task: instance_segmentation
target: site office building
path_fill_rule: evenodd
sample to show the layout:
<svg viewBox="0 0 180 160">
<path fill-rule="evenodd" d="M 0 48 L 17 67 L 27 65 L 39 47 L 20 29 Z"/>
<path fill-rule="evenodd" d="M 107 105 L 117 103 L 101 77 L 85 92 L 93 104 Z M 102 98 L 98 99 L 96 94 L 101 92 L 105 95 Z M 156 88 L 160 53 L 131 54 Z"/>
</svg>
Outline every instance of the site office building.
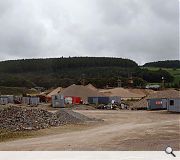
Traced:
<svg viewBox="0 0 180 160">
<path fill-rule="evenodd" d="M 148 104 L 147 107 L 148 110 L 154 110 L 167 109 L 167 99 L 165 98 L 149 98 L 151 99 L 147 99 Z"/>
<path fill-rule="evenodd" d="M 170 111 L 175 112 L 179 112 L 180 114 L 180 98 L 169 98 L 167 104 L 167 110 Z"/>
<path fill-rule="evenodd" d="M 150 110 L 154 110 L 167 109 L 169 111 L 176 112 L 180 112 L 180 98 L 150 98 L 152 99 L 147 99 L 148 103 L 148 105 L 147 109 Z"/>
</svg>

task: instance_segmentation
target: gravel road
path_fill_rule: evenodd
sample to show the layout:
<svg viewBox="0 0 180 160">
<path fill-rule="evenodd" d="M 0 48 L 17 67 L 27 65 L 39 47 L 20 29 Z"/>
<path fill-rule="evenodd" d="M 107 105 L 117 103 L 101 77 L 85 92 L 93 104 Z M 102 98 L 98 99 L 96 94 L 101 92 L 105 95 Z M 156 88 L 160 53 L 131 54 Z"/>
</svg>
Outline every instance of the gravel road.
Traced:
<svg viewBox="0 0 180 160">
<path fill-rule="evenodd" d="M 99 124 L 95 125 L 91 127 L 85 128 L 81 130 L 75 131 L 69 131 L 65 133 L 58 133 L 51 135 L 26 139 L 17 140 L 8 142 L 4 142 L 0 143 L 0 150 L 38 150 L 36 151 L 43 150 L 47 151 L 54 150 L 69 150 L 67 151 L 76 150 L 96 150 L 100 151 L 109 150 L 127 150 L 131 151 L 152 150 L 158 151 L 159 150 L 164 150 L 167 145 L 171 146 L 176 150 L 180 150 L 180 127 L 179 114 L 172 114 L 165 111 L 106 111 L 88 110 L 84 111 L 77 111 L 89 117 L 96 118 L 105 120 Z"/>
</svg>

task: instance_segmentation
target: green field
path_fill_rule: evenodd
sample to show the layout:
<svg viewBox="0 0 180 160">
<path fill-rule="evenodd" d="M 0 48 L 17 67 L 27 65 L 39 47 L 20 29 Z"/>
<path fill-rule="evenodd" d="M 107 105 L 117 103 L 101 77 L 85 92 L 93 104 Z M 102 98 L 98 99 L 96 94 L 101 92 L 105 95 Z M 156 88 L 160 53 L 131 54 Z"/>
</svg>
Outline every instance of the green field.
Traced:
<svg viewBox="0 0 180 160">
<path fill-rule="evenodd" d="M 180 82 L 180 68 L 176 69 L 170 68 L 165 68 L 151 67 L 143 67 L 141 68 L 145 68 L 149 70 L 156 71 L 160 69 L 168 71 L 174 78 L 173 84 L 174 83 L 175 84 L 179 84 Z"/>
</svg>

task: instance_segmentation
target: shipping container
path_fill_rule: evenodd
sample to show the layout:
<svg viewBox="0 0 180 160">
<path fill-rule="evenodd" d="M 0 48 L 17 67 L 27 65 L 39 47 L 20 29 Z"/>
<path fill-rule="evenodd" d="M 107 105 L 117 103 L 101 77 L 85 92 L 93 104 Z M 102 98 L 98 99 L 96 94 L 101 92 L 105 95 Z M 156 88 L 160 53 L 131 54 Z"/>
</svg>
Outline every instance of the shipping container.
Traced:
<svg viewBox="0 0 180 160">
<path fill-rule="evenodd" d="M 98 97 L 98 104 L 108 104 L 109 102 L 109 97 Z"/>
<path fill-rule="evenodd" d="M 91 104 L 98 104 L 98 97 L 88 97 L 88 103 Z"/>
<path fill-rule="evenodd" d="M 91 104 L 108 104 L 109 102 L 109 97 L 88 97 L 88 103 Z"/>
<path fill-rule="evenodd" d="M 152 99 L 147 99 L 148 104 L 147 109 L 150 110 L 156 110 L 167 109 L 167 99 L 165 98 L 150 98 Z"/>
<path fill-rule="evenodd" d="M 65 104 L 64 97 L 65 96 L 61 95 L 57 94 L 59 95 L 53 95 L 52 98 L 52 107 L 57 108 L 65 107 Z"/>
<path fill-rule="evenodd" d="M 170 98 L 172 99 L 168 99 L 167 110 L 173 112 L 180 112 L 180 98 Z"/>
<path fill-rule="evenodd" d="M 90 104 L 94 104 L 93 101 L 93 97 L 88 97 L 88 103 Z"/>
<path fill-rule="evenodd" d="M 81 104 L 82 103 L 82 99 L 79 97 L 72 97 L 73 99 L 73 104 Z"/>
</svg>

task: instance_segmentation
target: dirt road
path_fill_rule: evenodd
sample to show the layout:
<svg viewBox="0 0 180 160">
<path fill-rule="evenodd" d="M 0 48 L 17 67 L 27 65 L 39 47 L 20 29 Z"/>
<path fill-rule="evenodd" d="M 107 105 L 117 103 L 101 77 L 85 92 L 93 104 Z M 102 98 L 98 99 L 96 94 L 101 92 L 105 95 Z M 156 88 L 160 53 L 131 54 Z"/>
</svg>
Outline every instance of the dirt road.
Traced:
<svg viewBox="0 0 180 160">
<path fill-rule="evenodd" d="M 144 111 L 100 111 L 95 110 L 91 111 L 78 111 L 81 113 L 86 115 L 90 117 L 94 117 L 103 119 L 105 121 L 98 124 L 81 130 L 75 131 L 69 131 L 65 133 L 58 133 L 51 135 L 40 137 L 32 138 L 0 143 L 0 150 L 51 150 L 115 150 L 163 150 L 168 145 L 172 146 L 176 150 L 180 150 L 180 127 L 179 114 L 172 114 L 165 111 L 156 111 L 152 112 Z"/>
</svg>

